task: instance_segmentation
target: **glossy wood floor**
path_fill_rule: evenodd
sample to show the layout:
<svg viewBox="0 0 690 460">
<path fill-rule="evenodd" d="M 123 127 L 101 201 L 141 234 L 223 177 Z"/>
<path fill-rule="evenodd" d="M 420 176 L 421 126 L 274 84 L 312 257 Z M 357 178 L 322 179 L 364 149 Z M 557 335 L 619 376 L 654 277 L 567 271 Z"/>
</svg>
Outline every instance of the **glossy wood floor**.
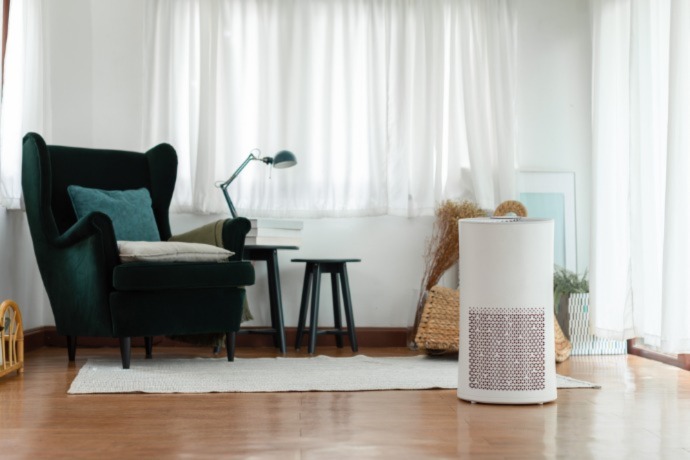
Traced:
<svg viewBox="0 0 690 460">
<path fill-rule="evenodd" d="M 0 379 L 0 458 L 250 458 L 255 459 L 420 458 L 534 459 L 538 458 L 667 459 L 690 458 L 690 372 L 634 356 L 576 357 L 557 367 L 559 373 L 602 384 L 601 390 L 581 389 L 559 390 L 557 402 L 540 406 L 497 406 L 466 403 L 457 399 L 455 391 L 444 390 L 323 393 L 163 395 L 128 394 L 118 395 L 66 395 L 67 388 L 87 357 L 119 355 L 116 349 L 78 349 L 76 365 L 68 365 L 65 349 L 44 348 L 27 354 L 25 375 Z M 184 355 L 211 356 L 207 348 L 154 348 L 154 360 Z M 383 356 L 411 354 L 406 349 L 361 349 L 360 354 Z M 239 349 L 237 357 L 276 356 L 273 349 Z M 319 354 L 351 356 L 350 352 L 319 346 Z M 143 350 L 135 349 L 135 359 Z"/>
</svg>

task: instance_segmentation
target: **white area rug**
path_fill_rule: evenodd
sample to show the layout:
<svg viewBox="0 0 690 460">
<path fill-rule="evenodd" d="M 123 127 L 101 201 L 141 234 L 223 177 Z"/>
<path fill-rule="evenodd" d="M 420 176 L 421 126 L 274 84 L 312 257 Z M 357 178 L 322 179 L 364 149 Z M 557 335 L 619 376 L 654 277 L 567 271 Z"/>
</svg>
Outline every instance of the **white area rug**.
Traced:
<svg viewBox="0 0 690 460">
<path fill-rule="evenodd" d="M 120 359 L 89 359 L 79 372 L 67 393 L 74 394 L 105 393 L 184 393 L 337 391 L 447 389 L 457 389 L 457 360 L 440 357 L 421 356 L 376 358 L 359 355 L 347 358 L 334 358 L 323 356 L 308 358 L 267 358 L 245 359 L 236 358 L 235 362 L 228 362 L 225 358 L 211 359 L 207 358 L 132 360 L 130 370 L 122 370 Z M 598 388 L 592 384 L 558 375 L 557 388 Z"/>
</svg>

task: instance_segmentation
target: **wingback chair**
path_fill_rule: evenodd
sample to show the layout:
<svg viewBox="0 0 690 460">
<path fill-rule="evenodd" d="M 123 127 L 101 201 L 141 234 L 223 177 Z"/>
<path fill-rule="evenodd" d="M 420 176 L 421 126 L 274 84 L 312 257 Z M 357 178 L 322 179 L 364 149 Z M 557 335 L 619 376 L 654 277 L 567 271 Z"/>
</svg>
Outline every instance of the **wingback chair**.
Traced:
<svg viewBox="0 0 690 460">
<path fill-rule="evenodd" d="M 243 218 L 227 219 L 223 224 L 222 238 L 224 247 L 235 254 L 226 262 L 121 262 L 113 224 L 108 214 L 94 211 L 78 219 L 67 188 L 72 185 L 108 191 L 146 189 L 150 194 L 152 212 L 160 241 L 167 241 L 171 235 L 168 212 L 176 180 L 177 156 L 172 146 L 161 144 L 144 153 L 47 145 L 39 134 L 29 133 L 23 139 L 22 185 L 27 216 L 37 262 L 54 316 L 58 334 L 67 336 L 69 361 L 75 360 L 77 336 L 119 338 L 123 369 L 130 368 L 131 337 L 145 337 L 146 357 L 151 358 L 152 336 L 226 333 L 228 361 L 233 361 L 235 332 L 240 328 L 246 286 L 254 283 L 254 271 L 250 262 L 242 260 L 245 237 L 250 228 L 249 220 Z"/>
</svg>

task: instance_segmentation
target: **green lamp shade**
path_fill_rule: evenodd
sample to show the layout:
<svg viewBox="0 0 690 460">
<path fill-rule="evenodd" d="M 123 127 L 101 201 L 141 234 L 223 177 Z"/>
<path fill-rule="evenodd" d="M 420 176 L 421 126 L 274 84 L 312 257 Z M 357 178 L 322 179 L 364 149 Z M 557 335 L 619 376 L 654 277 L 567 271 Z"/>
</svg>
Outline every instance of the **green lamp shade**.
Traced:
<svg viewBox="0 0 690 460">
<path fill-rule="evenodd" d="M 295 156 L 292 152 L 286 150 L 284 150 L 277 153 L 273 159 L 273 167 L 281 169 L 291 167 L 298 163 Z"/>
</svg>

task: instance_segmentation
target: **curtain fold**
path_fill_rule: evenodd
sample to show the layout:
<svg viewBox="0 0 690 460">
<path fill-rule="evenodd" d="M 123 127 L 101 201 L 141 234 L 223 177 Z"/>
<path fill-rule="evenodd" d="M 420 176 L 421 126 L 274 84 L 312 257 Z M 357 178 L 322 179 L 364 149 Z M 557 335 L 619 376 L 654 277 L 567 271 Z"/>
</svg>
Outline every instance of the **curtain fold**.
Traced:
<svg viewBox="0 0 690 460">
<path fill-rule="evenodd" d="M 283 148 L 297 153 L 299 164 L 294 168 L 274 172 L 257 162 L 250 164 L 228 190 L 242 215 L 301 216 L 410 215 L 431 214 L 439 201 L 448 198 L 470 198 L 489 208 L 514 195 L 514 21 L 508 1 L 393 0 L 303 1 L 288 0 L 162 1 L 147 2 L 147 50 L 149 97 L 146 121 L 150 135 L 146 143 L 169 142 L 177 148 L 181 164 L 173 208 L 206 212 L 225 212 L 225 204 L 214 183 L 227 179 L 255 147 L 270 156 Z"/>
<path fill-rule="evenodd" d="M 21 205 L 21 170 L 22 138 L 27 131 L 35 131 L 49 137 L 50 124 L 49 115 L 49 97 L 46 83 L 48 70 L 44 57 L 45 53 L 42 0 L 13 0 L 9 13 L 8 33 L 4 66 L 4 76 L 0 114 L 0 205 L 10 209 L 18 209 Z"/>
<path fill-rule="evenodd" d="M 590 294 L 592 322 L 598 335 L 625 338 L 633 337 L 630 275 L 630 250 L 629 153 L 629 68 L 630 6 L 628 2 L 614 1 L 592 1 L 592 35 L 593 39 L 592 72 L 592 131 L 593 139 L 592 162 L 592 182 L 593 188 L 590 269 L 591 273 Z"/>
<path fill-rule="evenodd" d="M 690 246 L 686 240 L 690 230 L 687 173 L 690 169 L 690 140 L 687 135 L 690 118 L 690 15 L 687 2 L 671 0 L 596 0 L 592 2 L 593 75 L 593 206 L 591 274 L 592 327 L 597 335 L 618 338 L 641 337 L 648 344 L 670 353 L 690 353 L 690 298 L 685 292 L 690 273 Z"/>
<path fill-rule="evenodd" d="M 501 2 L 460 2 L 460 21 L 452 26 L 463 35 L 460 40 L 462 48 L 462 78 L 465 100 L 465 119 L 475 199 L 480 206 L 491 209 L 502 201 L 514 199 L 515 179 L 515 82 L 517 32 L 511 9 Z"/>
<path fill-rule="evenodd" d="M 690 167 L 690 2 L 679 0 L 671 0 L 671 33 L 668 126 L 668 151 L 666 171 L 666 193 L 665 226 L 663 254 L 663 290 L 660 346 L 662 350 L 671 350 L 677 352 L 690 353 L 690 298 L 688 287 L 690 276 L 690 182 L 688 176 Z"/>
</svg>

